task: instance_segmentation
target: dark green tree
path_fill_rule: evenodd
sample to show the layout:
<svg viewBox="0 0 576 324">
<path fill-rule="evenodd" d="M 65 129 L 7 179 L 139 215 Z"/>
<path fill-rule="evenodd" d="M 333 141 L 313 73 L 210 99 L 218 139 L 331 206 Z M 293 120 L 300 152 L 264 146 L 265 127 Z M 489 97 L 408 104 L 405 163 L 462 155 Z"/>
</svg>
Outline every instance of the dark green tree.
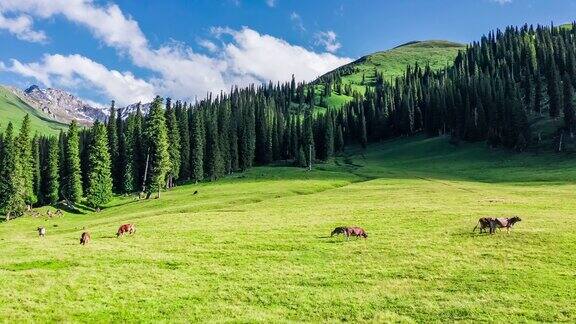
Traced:
<svg viewBox="0 0 576 324">
<path fill-rule="evenodd" d="M 64 154 L 64 163 L 65 175 L 62 180 L 64 198 L 73 203 L 78 203 L 81 201 L 83 194 L 81 169 L 80 164 L 80 154 L 79 147 L 80 143 L 78 123 L 73 120 L 69 127 L 66 139 Z"/>
<path fill-rule="evenodd" d="M 146 144 L 148 148 L 149 160 L 149 165 L 147 185 L 147 197 L 149 198 L 153 192 L 157 192 L 157 198 L 160 198 L 160 190 L 165 187 L 168 173 L 171 167 L 170 162 L 170 154 L 168 148 L 169 142 L 165 116 L 162 107 L 162 98 L 157 96 L 154 100 L 146 120 L 146 126 L 144 131 L 146 139 Z"/>
<path fill-rule="evenodd" d="M 108 149 L 107 131 L 105 126 L 97 120 L 92 127 L 91 142 L 89 149 L 89 165 L 90 165 L 88 186 L 86 194 L 87 203 L 94 208 L 100 208 L 111 200 L 112 196 L 112 187 L 113 187 L 111 171 L 111 161 Z"/>
</svg>

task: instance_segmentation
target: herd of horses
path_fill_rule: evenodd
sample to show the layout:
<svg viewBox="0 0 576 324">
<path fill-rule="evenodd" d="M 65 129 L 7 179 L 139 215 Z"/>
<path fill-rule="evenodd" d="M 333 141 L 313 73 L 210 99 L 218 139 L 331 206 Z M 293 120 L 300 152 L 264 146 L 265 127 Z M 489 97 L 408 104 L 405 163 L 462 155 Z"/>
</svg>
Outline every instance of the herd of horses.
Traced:
<svg viewBox="0 0 576 324">
<path fill-rule="evenodd" d="M 135 234 L 136 232 L 136 228 L 134 224 L 122 224 L 119 228 L 116 234 L 116 237 L 120 237 L 125 235 L 126 234 Z M 80 245 L 84 245 L 88 244 L 91 240 L 91 236 L 89 232 L 85 231 L 81 234 L 80 239 Z M 41 226 L 37 228 L 37 230 L 40 238 L 41 237 L 45 237 L 46 235 L 46 228 L 42 226 Z"/>
<path fill-rule="evenodd" d="M 509 233 L 511 228 L 517 223 L 521 221 L 520 217 L 515 216 L 510 218 L 501 218 L 483 217 L 479 219 L 477 225 L 473 228 L 474 233 L 478 227 L 480 233 L 489 232 L 490 234 L 494 234 L 496 230 L 504 228 Z M 341 235 L 341 234 L 345 236 L 347 240 L 351 237 L 362 238 L 366 239 L 368 235 L 364 229 L 360 227 L 336 227 L 331 233 L 330 237 Z M 116 237 L 120 237 L 129 234 L 135 234 L 136 228 L 134 224 L 131 223 L 127 224 L 122 224 L 119 228 L 116 234 Z M 91 236 L 89 232 L 85 231 L 80 235 L 80 244 L 85 245 L 91 241 Z M 46 228 L 42 226 L 36 228 L 40 237 L 46 237 Z"/>
</svg>

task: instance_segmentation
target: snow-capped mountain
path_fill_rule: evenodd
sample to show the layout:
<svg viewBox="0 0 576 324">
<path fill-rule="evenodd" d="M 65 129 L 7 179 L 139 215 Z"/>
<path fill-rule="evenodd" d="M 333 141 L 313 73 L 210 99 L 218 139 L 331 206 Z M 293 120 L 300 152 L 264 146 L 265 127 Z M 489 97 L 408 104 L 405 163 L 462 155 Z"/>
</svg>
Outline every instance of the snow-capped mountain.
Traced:
<svg viewBox="0 0 576 324">
<path fill-rule="evenodd" d="M 75 120 L 84 125 L 91 125 L 95 120 L 105 121 L 109 115 L 109 107 L 96 107 L 69 93 L 63 90 L 51 88 L 43 89 L 36 85 L 32 85 L 25 90 L 21 90 L 14 87 L 6 87 L 32 107 L 43 112 L 58 121 L 68 123 Z M 139 104 L 143 114 L 147 114 L 150 108 L 150 103 L 141 104 L 137 103 L 122 107 L 117 107 L 122 117 L 126 118 L 129 114 L 137 111 Z"/>
</svg>

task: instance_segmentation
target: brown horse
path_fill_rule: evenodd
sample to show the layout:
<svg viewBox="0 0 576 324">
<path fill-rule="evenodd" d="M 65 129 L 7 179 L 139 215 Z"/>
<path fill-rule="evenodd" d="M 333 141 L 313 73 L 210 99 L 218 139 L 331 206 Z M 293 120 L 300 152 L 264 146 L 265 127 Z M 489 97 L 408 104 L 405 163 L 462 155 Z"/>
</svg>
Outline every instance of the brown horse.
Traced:
<svg viewBox="0 0 576 324">
<path fill-rule="evenodd" d="M 85 245 L 90 242 L 91 238 L 90 233 L 88 232 L 83 232 L 81 235 L 80 239 L 80 243 L 81 245 Z"/>
<path fill-rule="evenodd" d="M 122 236 L 127 233 L 132 234 L 134 234 L 136 231 L 134 224 L 124 224 L 119 227 L 119 228 L 116 235 L 118 237 Z"/>
<path fill-rule="evenodd" d="M 510 233 L 510 229 L 517 223 L 521 221 L 521 218 L 517 216 L 513 216 L 515 217 L 507 218 L 498 218 L 494 219 L 494 223 L 496 228 L 506 228 L 506 230 L 508 234 Z"/>
<path fill-rule="evenodd" d="M 350 236 L 362 237 L 366 239 L 368 236 L 364 229 L 359 227 L 347 227 L 345 233 L 345 234 L 348 240 Z"/>
</svg>

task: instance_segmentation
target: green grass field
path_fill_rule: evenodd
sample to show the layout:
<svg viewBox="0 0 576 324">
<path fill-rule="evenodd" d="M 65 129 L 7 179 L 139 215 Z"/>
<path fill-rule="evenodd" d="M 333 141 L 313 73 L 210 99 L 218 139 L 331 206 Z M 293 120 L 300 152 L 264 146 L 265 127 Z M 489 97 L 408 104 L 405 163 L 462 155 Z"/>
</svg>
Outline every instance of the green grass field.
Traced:
<svg viewBox="0 0 576 324">
<path fill-rule="evenodd" d="M 22 121 L 26 114 L 30 115 L 32 131 L 45 135 L 57 135 L 61 129 L 67 129 L 67 125 L 53 120 L 48 116 L 43 114 L 31 107 L 4 87 L 0 86 L 0 130 L 4 130 L 10 121 L 12 122 L 17 131 L 20 127 Z"/>
<path fill-rule="evenodd" d="M 424 322 L 439 321 L 576 321 L 576 199 L 576 163 L 571 155 L 511 154 L 487 149 L 484 144 L 451 146 L 445 138 L 427 139 L 419 137 L 370 146 L 366 152 L 350 150 L 347 155 L 309 172 L 297 168 L 279 167 L 256 168 L 215 183 L 182 186 L 164 194 L 161 200 L 140 201 L 120 197 L 101 213 L 71 214 L 55 219 L 23 217 L 0 225 L 0 318 L 7 322 L 84 321 L 107 322 L 133 321 L 206 322 L 218 321 L 261 322 L 408 321 Z M 491 236 L 470 233 L 478 218 L 485 215 L 503 216 L 518 215 L 523 219 L 509 236 L 504 231 Z M 365 240 L 326 237 L 335 226 L 362 225 L 370 236 Z M 114 234 L 120 224 L 133 221 L 139 229 L 135 235 L 117 239 Z M 85 247 L 77 243 L 84 226 L 92 233 L 93 241 Z M 46 238 L 40 239 L 34 229 L 41 224 L 49 230 Z"/>
</svg>

